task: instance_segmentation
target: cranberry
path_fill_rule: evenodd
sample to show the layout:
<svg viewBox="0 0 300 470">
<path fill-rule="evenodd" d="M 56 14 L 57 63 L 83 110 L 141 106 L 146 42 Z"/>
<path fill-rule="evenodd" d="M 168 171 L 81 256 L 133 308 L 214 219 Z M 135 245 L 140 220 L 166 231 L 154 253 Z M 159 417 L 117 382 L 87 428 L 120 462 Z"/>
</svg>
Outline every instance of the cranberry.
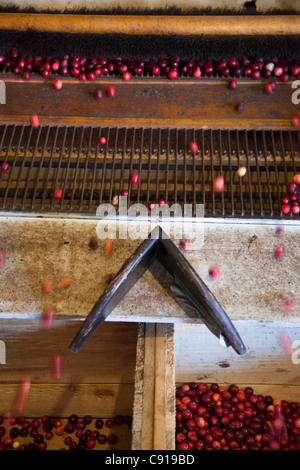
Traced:
<svg viewBox="0 0 300 470">
<path fill-rule="evenodd" d="M 284 247 L 282 246 L 276 246 L 274 250 L 274 254 L 275 258 L 281 260 L 283 258 L 284 254 Z"/>
<path fill-rule="evenodd" d="M 272 83 L 273 82 L 268 82 L 268 83 L 264 85 L 264 91 L 266 94 L 270 94 L 272 93 L 274 89 Z"/>
<path fill-rule="evenodd" d="M 133 172 L 130 177 L 130 181 L 132 185 L 137 185 L 139 181 L 139 174 L 137 172 Z"/>
<path fill-rule="evenodd" d="M 198 146 L 196 142 L 195 141 L 191 141 L 189 145 L 190 151 L 195 154 L 196 153 L 198 152 Z"/>
<path fill-rule="evenodd" d="M 86 443 L 86 447 L 89 449 L 94 449 L 96 445 L 96 440 L 91 438 L 90 438 L 88 439 L 87 439 Z"/>
<path fill-rule="evenodd" d="M 53 84 L 55 89 L 59 90 L 60 89 L 62 88 L 63 84 L 61 80 L 57 79 L 58 80 L 55 80 Z"/>
<path fill-rule="evenodd" d="M 213 183 L 214 191 L 219 193 L 223 191 L 224 189 L 224 180 L 223 176 L 219 176 L 215 178 Z"/>
<path fill-rule="evenodd" d="M 288 184 L 287 188 L 287 192 L 292 195 L 296 193 L 297 193 L 297 187 L 295 183 L 291 183 L 289 184 Z"/>
<path fill-rule="evenodd" d="M 176 79 L 178 75 L 178 72 L 175 70 L 170 70 L 168 73 L 168 78 L 172 80 Z"/>
<path fill-rule="evenodd" d="M 111 85 L 107 87 L 106 92 L 107 96 L 111 97 L 111 98 L 115 97 L 115 87 L 112 85 Z"/>
<path fill-rule="evenodd" d="M 30 119 L 31 124 L 33 128 L 38 128 L 39 126 L 39 120 L 37 115 L 32 115 Z"/>
<path fill-rule="evenodd" d="M 215 266 L 215 267 L 210 268 L 209 271 L 209 276 L 214 279 L 218 279 L 220 276 L 220 272 L 219 268 Z"/>
<path fill-rule="evenodd" d="M 287 73 L 283 73 L 280 77 L 280 82 L 284 82 L 282 83 L 288 82 L 289 78 L 289 74 Z"/>
<path fill-rule="evenodd" d="M 31 75 L 29 71 L 24 71 L 21 76 L 23 80 L 27 80 L 26 81 L 30 80 L 31 76 Z"/>
<path fill-rule="evenodd" d="M 104 434 L 100 434 L 98 440 L 99 443 L 103 445 L 104 444 L 107 442 L 107 436 Z"/>
<path fill-rule="evenodd" d="M 101 89 L 97 89 L 95 95 L 97 101 L 98 99 L 98 101 L 103 99 L 103 91 Z"/>
<path fill-rule="evenodd" d="M 292 208 L 292 213 L 295 215 L 299 214 L 300 210 L 300 207 L 298 205 L 294 205 Z"/>
<path fill-rule="evenodd" d="M 193 76 L 196 78 L 200 78 L 201 76 L 201 69 L 199 68 L 197 68 L 193 70 Z"/>
<path fill-rule="evenodd" d="M 56 188 L 54 192 L 54 199 L 58 200 L 62 199 L 63 193 L 63 189 L 59 188 Z"/>
<path fill-rule="evenodd" d="M 114 420 L 112 419 L 107 419 L 105 423 L 105 426 L 108 428 L 112 428 L 114 425 Z"/>
<path fill-rule="evenodd" d="M 260 78 L 260 71 L 258 70 L 253 70 L 251 74 L 251 76 L 253 79 L 257 79 Z"/>
<path fill-rule="evenodd" d="M 297 117 L 293 117 L 292 120 L 292 125 L 295 127 L 299 127 L 300 125 L 300 119 Z"/>
<path fill-rule="evenodd" d="M 282 208 L 282 212 L 285 214 L 288 214 L 290 210 L 290 206 L 287 204 L 283 204 L 281 210 Z"/>
<path fill-rule="evenodd" d="M 244 108 L 244 104 L 241 102 L 237 103 L 235 106 L 235 110 L 238 112 L 243 112 Z"/>
<path fill-rule="evenodd" d="M 69 434 L 73 433 L 75 429 L 75 425 L 69 422 L 67 423 L 66 424 L 64 428 L 65 432 L 69 433 Z"/>
<path fill-rule="evenodd" d="M 109 433 L 108 439 L 107 437 L 108 443 L 112 445 L 117 443 L 118 439 L 116 435 L 112 433 L 110 435 Z"/>
<path fill-rule="evenodd" d="M 187 239 L 182 239 L 179 244 L 181 249 L 184 251 L 187 251 L 189 249 L 190 241 Z"/>
<path fill-rule="evenodd" d="M 123 79 L 126 81 L 129 81 L 131 78 L 131 74 L 129 72 L 125 72 L 123 75 Z"/>
</svg>

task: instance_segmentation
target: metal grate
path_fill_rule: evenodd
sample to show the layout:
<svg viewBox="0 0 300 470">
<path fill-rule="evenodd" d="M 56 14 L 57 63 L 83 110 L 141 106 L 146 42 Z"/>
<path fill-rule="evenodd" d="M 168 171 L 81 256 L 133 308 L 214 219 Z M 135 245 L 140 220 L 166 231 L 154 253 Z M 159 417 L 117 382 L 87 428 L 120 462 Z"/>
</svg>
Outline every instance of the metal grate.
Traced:
<svg viewBox="0 0 300 470">
<path fill-rule="evenodd" d="M 291 213 L 284 215 L 281 211 L 281 198 L 286 195 L 287 184 L 291 182 L 295 173 L 300 172 L 300 133 L 296 130 L 230 130 L 158 128 L 92 127 L 44 126 L 34 130 L 31 126 L 15 125 L 0 126 L 0 161 L 9 161 L 11 169 L 3 173 L 0 184 L 0 210 L 18 212 L 41 212 L 87 214 L 95 215 L 97 207 L 103 203 L 111 203 L 113 198 L 124 190 L 128 190 L 128 205 L 135 203 L 148 204 L 163 199 L 170 205 L 176 203 L 193 205 L 193 215 L 197 204 L 204 204 L 206 217 L 265 218 L 299 218 Z M 213 180 L 218 175 L 223 175 L 225 182 L 224 192 L 216 193 L 213 188 Z M 137 188 L 130 185 L 130 174 L 135 170 L 141 175 Z M 192 139 L 198 143 L 198 152 L 194 155 L 189 150 L 189 143 Z M 247 174 L 241 179 L 235 172 L 241 165 L 247 168 Z M 54 188 L 63 188 L 63 196 L 61 200 L 54 199 Z M 106 138 L 106 145 L 101 145 L 98 139 L 102 136 Z"/>
</svg>

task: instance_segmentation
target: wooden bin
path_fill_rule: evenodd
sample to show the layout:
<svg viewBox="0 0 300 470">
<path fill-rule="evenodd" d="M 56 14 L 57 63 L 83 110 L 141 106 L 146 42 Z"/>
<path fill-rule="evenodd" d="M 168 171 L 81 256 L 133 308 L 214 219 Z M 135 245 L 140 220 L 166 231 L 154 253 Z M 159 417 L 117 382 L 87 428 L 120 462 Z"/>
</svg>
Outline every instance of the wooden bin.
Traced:
<svg viewBox="0 0 300 470">
<path fill-rule="evenodd" d="M 138 347 L 136 383 L 134 407 L 133 434 L 133 449 L 175 450 L 175 390 L 180 384 L 194 382 L 217 383 L 226 387 L 233 383 L 241 387 L 252 386 L 255 393 L 289 401 L 300 401 L 300 358 L 297 352 L 300 342 L 300 324 L 245 321 L 236 326 L 247 348 L 247 353 L 243 356 L 238 356 L 231 348 L 225 349 L 203 324 L 171 324 L 139 325 L 144 332 L 139 338 Z M 285 348 L 285 339 L 287 335 L 295 347 L 291 356 Z"/>
<path fill-rule="evenodd" d="M 0 415 L 4 415 L 8 412 L 15 417 L 13 405 L 21 380 L 28 377 L 32 382 L 23 415 L 29 418 L 40 418 L 46 415 L 55 418 L 66 418 L 74 413 L 81 417 L 89 414 L 94 418 L 112 418 L 117 415 L 132 416 L 134 391 L 136 347 L 138 324 L 106 322 L 76 355 L 67 348 L 79 328 L 80 321 L 58 320 L 50 330 L 41 330 L 39 319 L 26 321 L 1 319 L 1 340 L 5 345 L 5 364 L 0 364 L 1 371 L 0 388 L 1 394 Z M 54 354 L 60 354 L 62 358 L 61 379 L 52 376 L 51 361 Z M 131 449 L 131 433 L 125 425 L 124 429 L 119 428 L 122 440 L 120 450 Z"/>
</svg>

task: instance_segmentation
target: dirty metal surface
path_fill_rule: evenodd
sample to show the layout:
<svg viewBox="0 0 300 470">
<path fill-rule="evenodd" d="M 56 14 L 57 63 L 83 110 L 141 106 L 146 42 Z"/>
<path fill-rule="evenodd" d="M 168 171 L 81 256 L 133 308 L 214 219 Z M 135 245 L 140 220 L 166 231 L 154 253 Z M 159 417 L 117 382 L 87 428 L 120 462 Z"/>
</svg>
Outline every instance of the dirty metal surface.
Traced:
<svg viewBox="0 0 300 470">
<path fill-rule="evenodd" d="M 106 287 L 105 275 L 116 273 L 140 243 L 140 239 L 114 240 L 113 252 L 109 255 L 105 254 L 105 240 L 99 240 L 97 249 L 91 250 L 88 245 L 91 238 L 96 236 L 97 220 L 26 217 L 7 217 L 2 215 L 0 222 L 0 249 L 6 250 L 6 265 L 0 272 L 2 291 L 0 306 L 0 318 L 38 318 L 45 307 L 54 306 L 59 316 L 71 319 L 84 319 Z M 298 226 L 286 223 L 284 236 L 279 239 L 275 233 L 276 224 L 227 224 L 208 222 L 203 225 L 203 244 L 196 250 L 186 251 L 185 255 L 233 321 L 246 320 L 296 322 L 300 320 L 298 286 L 300 259 L 300 240 Z M 177 305 L 170 292 L 170 281 L 157 261 L 142 277 L 110 315 L 106 321 L 124 321 L 193 322 L 198 321 L 187 314 Z M 290 312 L 283 309 L 282 291 L 295 297 L 295 309 Z M 285 249 L 285 257 L 280 261 L 274 259 L 274 247 L 281 243 Z M 209 278 L 208 269 L 216 264 L 220 270 L 220 279 L 213 281 Z M 52 280 L 52 292 L 48 295 L 42 294 L 42 283 L 45 279 Z M 70 286 L 62 290 L 57 289 L 57 282 L 66 277 L 73 278 Z M 180 240 L 173 240 L 178 245 Z"/>
</svg>

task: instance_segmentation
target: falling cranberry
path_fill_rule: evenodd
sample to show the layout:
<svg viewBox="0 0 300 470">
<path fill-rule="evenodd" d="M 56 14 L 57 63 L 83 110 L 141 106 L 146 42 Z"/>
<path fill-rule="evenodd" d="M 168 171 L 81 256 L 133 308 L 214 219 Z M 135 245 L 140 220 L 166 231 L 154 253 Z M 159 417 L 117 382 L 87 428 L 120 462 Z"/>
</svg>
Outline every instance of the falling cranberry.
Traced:
<svg viewBox="0 0 300 470">
<path fill-rule="evenodd" d="M 213 183 L 214 191 L 219 193 L 223 191 L 224 189 L 224 178 L 223 176 L 219 176 L 215 178 Z"/>
<path fill-rule="evenodd" d="M 8 162 L 2 162 L 1 165 L 2 172 L 3 170 L 4 172 L 9 170 L 10 166 Z"/>
<path fill-rule="evenodd" d="M 95 93 L 95 96 L 96 100 L 100 101 L 101 100 L 103 99 L 103 91 L 101 89 L 97 89 Z"/>
<path fill-rule="evenodd" d="M 218 279 L 220 276 L 220 272 L 219 268 L 215 266 L 215 267 L 210 268 L 209 271 L 209 276 L 214 279 Z"/>
<path fill-rule="evenodd" d="M 287 192 L 290 194 L 295 194 L 297 191 L 297 187 L 295 183 L 291 183 L 287 185 Z"/>
<path fill-rule="evenodd" d="M 1 249 L 0 250 L 0 269 L 4 268 L 6 260 L 6 254 L 5 250 Z"/>
<path fill-rule="evenodd" d="M 292 125 L 295 127 L 299 127 L 300 125 L 300 118 L 296 117 L 293 117 L 292 120 Z"/>
<path fill-rule="evenodd" d="M 243 113 L 244 108 L 244 104 L 241 102 L 240 102 L 235 105 L 235 109 L 236 111 L 241 113 L 242 111 Z"/>
<path fill-rule="evenodd" d="M 101 137 L 99 140 L 99 141 L 101 145 L 105 145 L 106 143 L 107 142 L 105 137 Z"/>
<path fill-rule="evenodd" d="M 105 242 L 105 253 L 107 254 L 111 254 L 113 249 L 113 240 L 109 239 L 106 239 Z"/>
<path fill-rule="evenodd" d="M 39 120 L 37 115 L 32 115 L 30 119 L 31 124 L 33 128 L 38 128 L 39 126 Z"/>
<path fill-rule="evenodd" d="M 49 308 L 44 309 L 41 316 L 40 321 L 41 328 L 46 329 L 48 329 L 52 327 L 56 316 L 56 309 L 52 307 L 47 307 Z"/>
<path fill-rule="evenodd" d="M 139 174 L 137 172 L 133 172 L 130 176 L 130 181 L 132 185 L 137 185 L 139 181 Z"/>
<path fill-rule="evenodd" d="M 296 174 L 295 176 L 294 174 L 293 181 L 295 184 L 300 184 L 300 174 Z"/>
<path fill-rule="evenodd" d="M 196 142 L 195 141 L 191 141 L 189 145 L 190 151 L 195 154 L 198 152 L 198 146 Z"/>
<path fill-rule="evenodd" d="M 60 90 L 62 88 L 63 84 L 64 83 L 60 80 L 58 79 L 56 80 L 55 80 L 53 84 L 55 89 Z"/>
<path fill-rule="evenodd" d="M 268 83 L 264 85 L 264 91 L 266 94 L 270 94 L 272 93 L 274 89 L 273 88 L 272 82 L 268 82 Z"/>
<path fill-rule="evenodd" d="M 58 200 L 62 199 L 63 193 L 63 189 L 59 188 L 56 188 L 54 192 L 54 199 Z"/>
<path fill-rule="evenodd" d="M 106 90 L 107 97 L 108 96 L 113 98 L 114 96 L 115 98 L 115 87 L 113 85 L 109 85 Z"/>
<path fill-rule="evenodd" d="M 190 241 L 187 239 L 182 239 L 179 244 L 181 249 L 184 251 L 187 251 L 188 250 L 190 245 Z"/>
<path fill-rule="evenodd" d="M 98 239 L 96 238 L 91 238 L 90 242 L 89 243 L 89 247 L 94 250 L 98 247 Z"/>
<path fill-rule="evenodd" d="M 52 284 L 50 280 L 47 279 L 43 281 L 42 288 L 42 292 L 45 294 L 49 294 L 51 291 Z"/>
<path fill-rule="evenodd" d="M 125 72 L 124 74 L 123 72 L 123 80 L 127 81 L 131 80 L 131 74 L 129 72 Z"/>
<path fill-rule="evenodd" d="M 229 81 L 228 86 L 229 89 L 233 90 L 237 88 L 237 80 L 232 79 L 232 80 Z"/>
<path fill-rule="evenodd" d="M 62 359 L 62 358 L 60 354 L 54 354 L 52 358 L 51 367 L 52 376 L 56 379 L 59 380 L 61 379 Z"/>
<path fill-rule="evenodd" d="M 280 260 L 283 259 L 284 255 L 284 247 L 282 246 L 276 246 L 274 250 L 274 254 L 275 258 Z"/>
</svg>

